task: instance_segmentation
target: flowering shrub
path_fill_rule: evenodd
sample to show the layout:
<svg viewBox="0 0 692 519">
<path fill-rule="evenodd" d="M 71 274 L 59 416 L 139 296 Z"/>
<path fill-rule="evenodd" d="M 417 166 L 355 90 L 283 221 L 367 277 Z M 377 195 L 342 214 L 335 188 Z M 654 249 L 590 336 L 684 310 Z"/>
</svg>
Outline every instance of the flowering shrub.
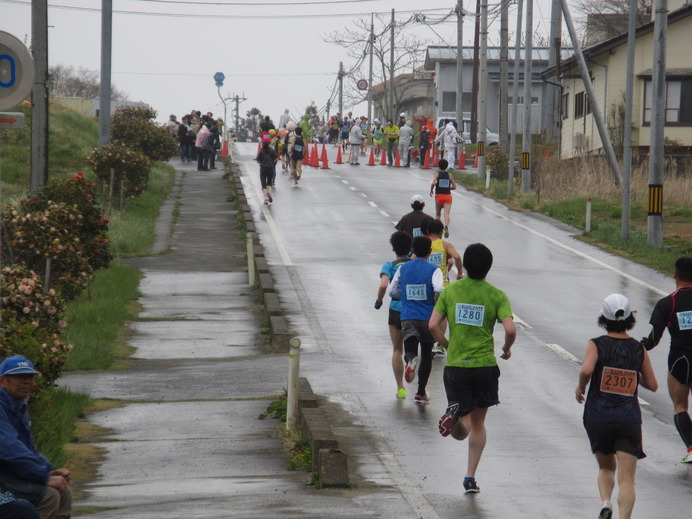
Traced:
<svg viewBox="0 0 692 519">
<path fill-rule="evenodd" d="M 86 159 L 97 176 L 104 184 L 110 185 L 111 179 L 110 169 L 114 169 L 113 191 L 118 194 L 122 183 L 125 196 L 134 197 L 141 195 L 147 187 L 148 183 L 151 164 L 150 160 L 144 154 L 137 150 L 129 148 L 125 142 L 114 140 L 108 144 L 95 149 Z"/>
<path fill-rule="evenodd" d="M 61 373 L 66 360 L 66 354 L 72 347 L 59 341 L 59 335 L 67 324 L 61 319 L 66 307 L 63 299 L 52 288 L 45 292 L 40 276 L 22 266 L 3 267 L 0 288 L 0 296 L 2 300 L 0 335 L 0 358 L 5 358 L 12 355 L 21 354 L 33 361 L 43 376 L 40 380 L 41 386 L 52 386 Z"/>
<path fill-rule="evenodd" d="M 157 114 L 155 110 L 148 108 L 126 106 L 117 109 L 111 120 L 111 139 L 120 141 L 127 147 L 141 152 L 153 161 L 165 161 L 177 153 L 178 146 L 174 135 L 165 126 L 160 126 L 153 120 Z"/>
<path fill-rule="evenodd" d="M 72 220 L 69 230 L 79 238 L 82 254 L 94 270 L 107 267 L 112 259 L 109 240 L 107 234 L 109 221 L 103 217 L 96 198 L 96 184 L 87 181 L 82 173 L 78 173 L 68 180 L 52 180 L 41 189 L 40 195 L 21 202 L 22 213 L 32 213 L 47 209 L 49 202 L 61 202 L 73 207 L 80 217 Z"/>
<path fill-rule="evenodd" d="M 3 258 L 11 264 L 22 264 L 31 270 L 40 274 L 45 278 L 47 271 L 47 259 L 51 258 L 50 283 L 68 301 L 77 296 L 87 285 L 91 277 L 93 270 L 86 256 L 82 254 L 82 246 L 80 238 L 71 231 L 83 218 L 75 204 L 69 206 L 65 204 L 48 201 L 45 209 L 30 213 L 24 213 L 9 207 L 1 214 L 5 233 L 3 241 Z"/>
</svg>

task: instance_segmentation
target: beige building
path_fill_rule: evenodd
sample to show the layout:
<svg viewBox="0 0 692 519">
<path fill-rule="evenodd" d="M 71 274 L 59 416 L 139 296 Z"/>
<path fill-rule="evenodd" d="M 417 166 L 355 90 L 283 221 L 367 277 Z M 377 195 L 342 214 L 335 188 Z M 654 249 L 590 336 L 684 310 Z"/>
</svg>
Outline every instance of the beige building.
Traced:
<svg viewBox="0 0 692 519">
<path fill-rule="evenodd" d="M 665 137 L 687 147 L 692 147 L 692 56 L 690 47 L 692 40 L 692 7 L 683 0 L 669 0 L 666 59 L 666 84 L 667 92 Z M 584 53 L 598 104 L 605 118 L 617 153 L 622 151 L 622 144 L 627 66 L 627 32 L 584 49 Z M 560 149 L 562 158 L 569 158 L 585 154 L 603 153 L 602 142 L 592 115 L 576 58 L 571 58 L 560 63 L 560 79 L 562 87 L 561 115 L 562 119 Z M 654 47 L 654 21 L 637 27 L 634 72 L 632 147 L 634 154 L 647 154 L 650 142 L 650 127 L 652 103 L 651 84 Z M 545 71 L 544 77 L 552 76 L 555 72 Z"/>
</svg>

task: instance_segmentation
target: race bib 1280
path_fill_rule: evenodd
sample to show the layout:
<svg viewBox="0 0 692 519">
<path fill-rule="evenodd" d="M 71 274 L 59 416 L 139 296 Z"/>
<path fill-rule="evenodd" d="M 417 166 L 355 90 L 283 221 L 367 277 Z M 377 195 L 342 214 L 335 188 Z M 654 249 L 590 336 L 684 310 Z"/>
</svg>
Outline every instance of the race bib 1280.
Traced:
<svg viewBox="0 0 692 519">
<path fill-rule="evenodd" d="M 482 326 L 484 318 L 484 306 L 460 303 L 456 303 L 455 322 L 457 324 L 464 324 L 472 326 Z"/>
<path fill-rule="evenodd" d="M 688 311 L 684 312 L 678 312 L 677 314 L 679 329 L 682 330 L 688 330 L 692 329 L 692 311 Z"/>
<path fill-rule="evenodd" d="M 406 286 L 406 292 L 408 300 L 427 300 L 427 293 L 425 284 L 410 284 Z"/>
</svg>

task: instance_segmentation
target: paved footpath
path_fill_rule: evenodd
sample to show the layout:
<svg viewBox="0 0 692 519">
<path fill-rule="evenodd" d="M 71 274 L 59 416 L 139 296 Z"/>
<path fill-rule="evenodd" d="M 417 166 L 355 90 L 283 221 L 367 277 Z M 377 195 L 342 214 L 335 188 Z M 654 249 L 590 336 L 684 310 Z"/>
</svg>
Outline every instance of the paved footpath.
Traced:
<svg viewBox="0 0 692 519">
<path fill-rule="evenodd" d="M 78 515 L 87 519 L 254 518 L 296 517 L 321 518 L 411 517 L 411 513 L 401 515 L 401 495 L 394 487 L 363 482 L 352 489 L 314 489 L 306 485 L 311 474 L 286 470 L 288 458 L 279 438 L 277 420 L 259 418 L 276 395 L 282 394 L 287 385 L 288 358 L 264 352 L 259 309 L 253 290 L 248 286 L 245 250 L 240 233 L 236 229 L 236 212 L 232 203 L 227 200 L 230 190 L 222 169 L 199 173 L 192 163 L 182 164 L 174 159 L 177 176 L 174 192 L 159 217 L 157 242 L 151 255 L 127 262 L 143 270 L 144 277 L 140 284 L 142 310 L 128 342 L 137 349 L 123 371 L 64 375 L 61 385 L 100 398 L 123 400 L 124 406 L 88 415 L 89 422 L 107 428 L 109 433 L 95 444 L 106 452 L 96 479 L 86 486 L 87 496 L 74 504 L 76 508 L 89 507 L 90 512 Z M 173 212 L 178 203 L 179 215 L 174 222 Z"/>
</svg>

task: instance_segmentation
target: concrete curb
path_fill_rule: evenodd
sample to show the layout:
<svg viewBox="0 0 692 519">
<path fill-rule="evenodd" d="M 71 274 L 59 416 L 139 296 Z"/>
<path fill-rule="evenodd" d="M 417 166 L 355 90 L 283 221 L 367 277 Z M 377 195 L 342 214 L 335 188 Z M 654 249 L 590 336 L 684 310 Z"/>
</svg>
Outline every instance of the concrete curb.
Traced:
<svg viewBox="0 0 692 519">
<path fill-rule="evenodd" d="M 310 440 L 312 455 L 312 469 L 322 488 L 349 487 L 348 461 L 346 453 L 341 449 L 323 410 L 319 408 L 317 399 L 308 380 L 304 377 L 299 377 L 298 423 L 302 433 Z M 292 336 L 282 310 L 279 297 L 275 289 L 274 281 L 264 254 L 264 247 L 259 243 L 253 218 L 237 168 L 231 168 L 236 196 L 243 217 L 248 239 L 252 244 L 252 251 L 248 251 L 248 270 L 254 269 L 254 281 L 253 286 L 257 287 L 260 300 L 264 307 L 271 333 L 271 341 L 272 351 L 278 353 L 288 353 L 290 349 L 290 340 Z"/>
</svg>

